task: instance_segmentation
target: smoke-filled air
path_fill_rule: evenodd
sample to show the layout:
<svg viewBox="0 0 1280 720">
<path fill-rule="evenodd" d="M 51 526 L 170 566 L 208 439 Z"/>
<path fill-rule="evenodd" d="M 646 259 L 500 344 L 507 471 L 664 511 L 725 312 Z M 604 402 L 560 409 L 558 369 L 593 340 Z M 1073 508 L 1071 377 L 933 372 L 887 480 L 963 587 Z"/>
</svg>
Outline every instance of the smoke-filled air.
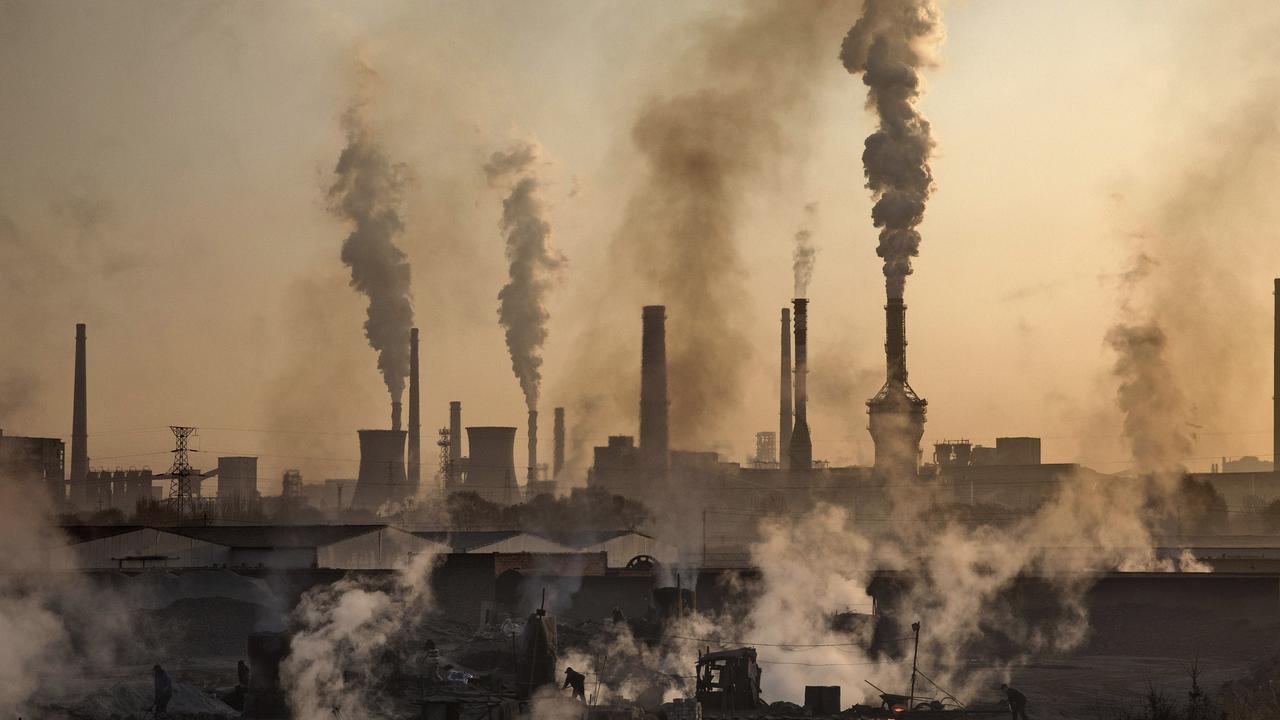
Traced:
<svg viewBox="0 0 1280 720">
<path fill-rule="evenodd" d="M 817 252 L 817 248 L 813 242 L 814 224 L 816 220 L 818 209 L 818 203 L 807 203 L 804 209 L 804 219 L 799 230 L 795 233 L 793 253 L 794 297 L 799 298 L 807 298 L 809 285 L 812 279 Z"/>
<path fill-rule="evenodd" d="M 342 115 L 341 124 L 346 140 L 335 168 L 328 194 L 332 213 L 350 224 L 352 229 L 341 245 L 341 260 L 350 270 L 352 287 L 367 297 L 368 305 L 364 329 L 370 345 L 378 354 L 377 364 L 393 403 L 401 400 L 409 370 L 409 352 L 406 339 L 413 324 L 413 312 L 410 265 L 406 254 L 396 243 L 404 228 L 402 209 L 407 167 L 391 160 L 372 126 L 373 87 L 379 78 L 372 69 L 362 64 L 359 68 L 359 88 L 356 96 Z"/>
<path fill-rule="evenodd" d="M 1257 0 L 1160 3 L 790 0 L 223 2 L 79 3 L 0 0 L 0 665 L 0 720 L 1274 720 L 1280 717 L 1280 49 L 1280 2 Z"/>
<path fill-rule="evenodd" d="M 869 189 L 874 193 L 873 224 L 881 229 L 876 254 L 882 258 L 888 298 L 903 298 L 906 277 L 912 273 L 912 258 L 918 255 L 921 237 L 918 231 L 933 184 L 929 161 L 935 145 L 929 123 L 917 109 L 923 82 L 920 71 L 933 62 L 933 54 L 943 35 L 940 11 L 932 0 L 866 0 L 862 15 L 845 37 L 839 57 L 848 72 L 861 75 L 868 88 L 867 106 L 878 115 L 878 129 L 866 138 L 862 159 Z"/>
<path fill-rule="evenodd" d="M 483 169 L 490 184 L 510 189 L 504 200 L 500 228 L 506 235 L 505 252 L 509 267 L 509 280 L 498 293 L 498 318 L 504 329 L 513 371 L 520 384 L 528 409 L 537 410 L 542 377 L 542 349 L 547 339 L 550 314 L 547 308 L 547 296 L 566 261 L 551 245 L 551 229 L 539 191 L 540 181 L 538 173 L 539 149 L 537 145 L 525 142 L 492 154 Z"/>
</svg>

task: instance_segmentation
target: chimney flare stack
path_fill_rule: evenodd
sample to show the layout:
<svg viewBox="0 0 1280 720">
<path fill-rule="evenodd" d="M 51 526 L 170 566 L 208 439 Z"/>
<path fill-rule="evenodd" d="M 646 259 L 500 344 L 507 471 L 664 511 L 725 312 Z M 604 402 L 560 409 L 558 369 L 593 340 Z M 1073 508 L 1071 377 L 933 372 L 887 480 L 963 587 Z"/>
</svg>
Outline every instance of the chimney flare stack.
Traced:
<svg viewBox="0 0 1280 720">
<path fill-rule="evenodd" d="M 535 409 L 528 412 L 528 458 L 527 481 L 531 483 L 538 481 L 537 472 L 537 435 L 538 413 Z"/>
<path fill-rule="evenodd" d="M 794 312 L 795 371 L 794 376 L 794 422 L 789 441 L 788 453 L 790 471 L 805 473 L 812 469 L 812 450 L 810 433 L 807 423 L 807 390 L 806 386 L 807 364 L 807 307 L 808 301 L 805 297 L 793 299 Z"/>
<path fill-rule="evenodd" d="M 87 390 L 86 325 L 80 322 L 76 327 L 72 441 L 71 474 L 70 480 L 73 506 L 81 509 L 96 507 L 97 498 L 89 498 L 88 477 L 87 427 Z"/>
<path fill-rule="evenodd" d="M 875 468 L 883 475 L 889 477 L 913 476 L 917 473 L 927 402 L 916 395 L 907 380 L 905 315 L 906 307 L 901 297 L 890 297 L 886 305 L 886 380 L 880 391 L 867 403 L 870 420 L 870 430 L 875 447 Z"/>
<path fill-rule="evenodd" d="M 557 479 L 563 470 L 565 451 L 565 408 L 557 406 L 554 410 L 554 417 L 553 438 L 554 442 L 553 457 L 553 467 L 552 480 Z"/>
<path fill-rule="evenodd" d="M 791 340 L 791 316 L 789 308 L 782 308 L 781 313 L 781 323 L 780 404 L 778 444 L 778 456 L 781 469 L 789 468 L 790 444 L 793 424 L 792 395 Z"/>
<path fill-rule="evenodd" d="M 657 305 L 643 307 L 643 315 L 640 421 L 640 448 L 641 462 L 648 471 L 661 473 L 667 471 L 669 455 L 667 372 L 665 346 L 665 306 Z"/>
<path fill-rule="evenodd" d="M 408 437 L 408 484 L 415 494 L 421 483 L 421 449 L 419 359 L 419 330 L 413 327 L 410 331 L 410 359 Z"/>
</svg>

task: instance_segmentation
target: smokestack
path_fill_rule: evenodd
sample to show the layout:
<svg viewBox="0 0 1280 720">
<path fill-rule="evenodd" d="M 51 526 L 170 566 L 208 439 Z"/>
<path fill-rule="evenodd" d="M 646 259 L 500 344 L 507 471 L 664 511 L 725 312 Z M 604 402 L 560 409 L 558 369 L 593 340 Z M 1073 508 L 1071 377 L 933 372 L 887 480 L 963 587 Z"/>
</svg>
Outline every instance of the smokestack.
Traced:
<svg viewBox="0 0 1280 720">
<path fill-rule="evenodd" d="M 669 451 L 667 378 L 665 344 L 665 305 L 644 306 L 642 316 L 643 320 L 640 419 L 640 454 L 643 465 L 650 470 L 665 471 L 668 465 Z"/>
<path fill-rule="evenodd" d="M 352 507 L 365 509 L 376 510 L 388 501 L 398 501 L 404 497 L 406 488 L 405 455 L 406 432 L 399 430 L 358 430 L 360 450 L 359 476 L 352 500 Z"/>
<path fill-rule="evenodd" d="M 538 413 L 535 409 L 528 412 L 528 458 L 527 481 L 532 482 L 537 481 L 537 429 Z"/>
<path fill-rule="evenodd" d="M 460 475 L 459 467 L 462 456 L 462 430 L 461 407 L 460 401 L 450 401 L 450 445 L 449 454 L 451 469 L 446 480 L 447 486 L 456 483 Z"/>
<path fill-rule="evenodd" d="M 1274 316 L 1273 363 L 1273 470 L 1280 475 L 1280 277 L 1274 280 L 1275 307 Z"/>
<path fill-rule="evenodd" d="M 509 504 L 515 499 L 516 481 L 514 462 L 514 443 L 517 429 L 513 427 L 467 427 L 469 453 L 467 483 L 462 489 L 475 491 L 480 496 L 493 502 Z"/>
<path fill-rule="evenodd" d="M 554 436 L 553 465 L 553 473 L 552 478 L 557 480 L 563 468 L 565 452 L 565 409 L 557 406 L 554 410 L 554 423 L 553 432 Z"/>
<path fill-rule="evenodd" d="M 391 407 L 391 430 L 396 431 L 402 431 L 402 425 L 401 421 L 402 411 L 402 402 L 397 400 L 392 402 Z"/>
<path fill-rule="evenodd" d="M 905 384 L 907 380 L 906 360 L 905 315 L 905 305 L 902 298 L 890 298 L 885 306 L 886 314 L 886 345 L 885 343 L 887 381 L 896 384 Z"/>
<path fill-rule="evenodd" d="M 792 398 L 791 385 L 792 381 L 791 356 L 791 321 L 789 308 L 782 308 L 781 316 L 780 410 L 778 442 L 778 455 L 781 469 L 789 468 L 789 457 L 792 428 Z"/>
<path fill-rule="evenodd" d="M 421 443 L 419 365 L 419 332 L 417 328 L 410 328 L 410 357 L 408 439 L 408 483 L 412 493 L 416 494 L 421 482 Z"/>
<path fill-rule="evenodd" d="M 808 300 L 804 298 L 797 298 L 793 300 L 794 306 L 794 340 L 795 344 L 794 401 L 794 423 L 789 442 L 789 468 L 794 471 L 805 472 L 810 471 L 812 464 L 812 453 L 811 440 L 807 423 L 807 395 L 806 386 L 807 364 L 807 308 Z"/>
<path fill-rule="evenodd" d="M 96 507 L 96 498 L 90 499 L 88 491 L 87 416 L 86 326 L 83 322 L 76 325 L 76 340 L 74 382 L 72 442 L 71 475 L 70 480 L 73 504 L 80 508 Z"/>
<path fill-rule="evenodd" d="M 875 448 L 875 468 L 884 475 L 898 477 L 917 473 L 927 402 L 917 396 L 907 381 L 905 322 L 905 305 L 901 297 L 891 297 L 885 306 L 886 316 L 886 381 L 875 397 L 868 401 L 869 425 Z"/>
</svg>

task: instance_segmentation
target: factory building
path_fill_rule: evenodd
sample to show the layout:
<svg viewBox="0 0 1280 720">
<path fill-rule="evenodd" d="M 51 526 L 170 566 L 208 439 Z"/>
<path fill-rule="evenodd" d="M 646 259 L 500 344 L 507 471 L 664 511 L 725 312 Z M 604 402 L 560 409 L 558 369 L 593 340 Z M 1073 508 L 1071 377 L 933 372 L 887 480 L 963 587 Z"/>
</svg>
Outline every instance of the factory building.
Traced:
<svg viewBox="0 0 1280 720">
<path fill-rule="evenodd" d="M 69 545 L 55 552 L 57 567 L 91 569 L 124 569 L 149 567 L 184 568 L 346 569 L 351 570 L 392 568 L 423 552 L 449 552 L 446 546 L 398 528 L 384 525 L 315 525 L 311 526 L 207 526 L 160 528 L 125 526 L 68 528 Z"/>
<path fill-rule="evenodd" d="M 0 479 L 45 494 L 57 508 L 65 501 L 64 444 L 61 439 L 5 435 L 0 429 Z"/>
</svg>

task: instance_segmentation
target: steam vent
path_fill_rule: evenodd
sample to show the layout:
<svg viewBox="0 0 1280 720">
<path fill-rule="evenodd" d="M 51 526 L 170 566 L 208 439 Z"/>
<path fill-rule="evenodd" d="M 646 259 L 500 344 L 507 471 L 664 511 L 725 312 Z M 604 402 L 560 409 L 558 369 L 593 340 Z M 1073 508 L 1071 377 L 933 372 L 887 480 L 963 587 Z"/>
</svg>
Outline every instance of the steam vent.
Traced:
<svg viewBox="0 0 1280 720">
<path fill-rule="evenodd" d="M 886 381 L 877 394 L 867 402 L 870 424 L 870 431 L 875 447 L 875 470 L 883 476 L 913 475 L 917 472 L 927 401 L 919 397 L 909 385 L 906 360 L 905 313 L 906 307 L 901 298 L 890 298 L 886 307 Z"/>
</svg>

